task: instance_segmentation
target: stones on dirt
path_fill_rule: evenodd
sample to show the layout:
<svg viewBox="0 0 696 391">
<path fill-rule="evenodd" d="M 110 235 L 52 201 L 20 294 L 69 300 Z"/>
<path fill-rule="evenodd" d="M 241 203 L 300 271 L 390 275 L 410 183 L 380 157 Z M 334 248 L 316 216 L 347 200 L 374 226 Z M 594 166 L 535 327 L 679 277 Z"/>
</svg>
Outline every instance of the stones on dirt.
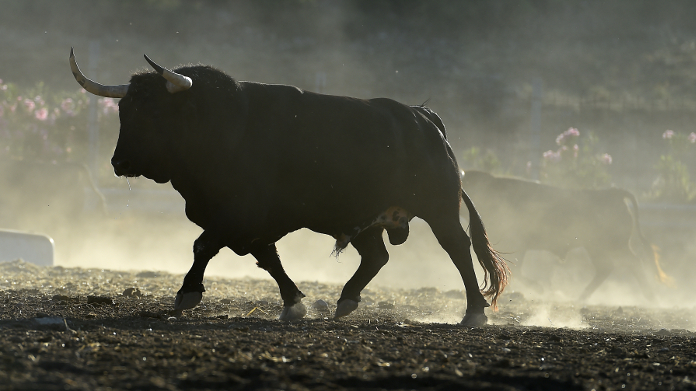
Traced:
<svg viewBox="0 0 696 391">
<path fill-rule="evenodd" d="M 319 299 L 313 303 L 312 308 L 313 309 L 319 312 L 329 312 L 329 306 L 327 302 L 323 300 Z"/>
<path fill-rule="evenodd" d="M 393 309 L 395 308 L 395 304 L 392 302 L 382 301 L 378 303 L 378 308 L 381 309 L 386 309 L 388 310 Z"/>
<path fill-rule="evenodd" d="M 113 298 L 105 296 L 88 296 L 87 299 L 87 304 L 106 305 L 114 305 L 116 304 Z"/>
<path fill-rule="evenodd" d="M 460 290 L 450 290 L 444 293 L 445 297 L 452 299 L 465 299 L 466 297 L 464 293 Z"/>
<path fill-rule="evenodd" d="M 123 291 L 122 296 L 127 297 L 134 298 L 138 297 L 138 298 L 143 296 L 143 295 L 139 288 L 131 287 L 132 288 L 128 288 Z"/>
<path fill-rule="evenodd" d="M 141 278 L 155 278 L 160 276 L 160 273 L 153 271 L 143 271 L 136 274 L 136 277 Z"/>
<path fill-rule="evenodd" d="M 50 316 L 38 316 L 33 320 L 40 325 L 62 325 L 64 321 L 62 317 Z"/>
<path fill-rule="evenodd" d="M 171 317 L 166 313 L 150 311 L 140 311 L 138 314 L 139 317 L 144 318 L 151 318 L 165 320 L 170 320 Z"/>
<path fill-rule="evenodd" d="M 70 303 L 79 303 L 79 301 L 80 301 L 78 297 L 70 297 L 66 295 L 62 295 L 58 294 L 52 297 L 53 302 Z"/>
</svg>

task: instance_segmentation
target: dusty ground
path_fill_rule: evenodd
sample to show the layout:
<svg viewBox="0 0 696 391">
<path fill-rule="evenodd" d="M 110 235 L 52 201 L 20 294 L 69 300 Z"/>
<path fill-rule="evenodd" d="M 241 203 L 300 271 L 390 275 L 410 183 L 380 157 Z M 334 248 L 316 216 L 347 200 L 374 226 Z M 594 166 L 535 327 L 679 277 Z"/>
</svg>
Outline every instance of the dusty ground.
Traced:
<svg viewBox="0 0 696 391">
<path fill-rule="evenodd" d="M 306 320 L 284 324 L 274 319 L 281 311 L 277 289 L 272 281 L 207 279 L 203 304 L 179 318 L 168 317 L 175 291 L 179 288 L 181 276 L 155 272 L 130 272 L 59 267 L 43 268 L 17 261 L 0 264 L 0 389 L 47 390 L 165 389 L 169 390 L 238 389 L 493 389 L 513 390 L 696 389 L 696 335 L 693 331 L 695 309 L 660 310 L 631 307 L 577 307 L 570 304 L 538 304 L 515 293 L 505 295 L 499 313 L 488 313 L 492 325 L 474 330 L 454 325 L 466 303 L 460 291 L 368 289 L 361 306 L 352 316 L 335 322 L 331 317 L 341 286 L 301 282 L 308 308 L 321 299 L 328 303 L 328 309 L 310 308 Z M 555 327 L 524 326 L 542 319 Z"/>
</svg>

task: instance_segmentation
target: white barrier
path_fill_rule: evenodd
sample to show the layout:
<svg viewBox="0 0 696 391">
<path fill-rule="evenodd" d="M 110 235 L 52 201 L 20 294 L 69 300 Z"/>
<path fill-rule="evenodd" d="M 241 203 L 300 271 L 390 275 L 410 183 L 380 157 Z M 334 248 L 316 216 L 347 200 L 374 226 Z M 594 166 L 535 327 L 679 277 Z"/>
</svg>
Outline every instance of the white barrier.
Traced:
<svg viewBox="0 0 696 391">
<path fill-rule="evenodd" d="M 26 233 L 18 231 L 6 230 L 0 230 L 0 262 L 11 261 L 21 259 L 26 262 L 41 266 L 54 266 L 54 242 L 50 237 L 43 235 Z"/>
</svg>

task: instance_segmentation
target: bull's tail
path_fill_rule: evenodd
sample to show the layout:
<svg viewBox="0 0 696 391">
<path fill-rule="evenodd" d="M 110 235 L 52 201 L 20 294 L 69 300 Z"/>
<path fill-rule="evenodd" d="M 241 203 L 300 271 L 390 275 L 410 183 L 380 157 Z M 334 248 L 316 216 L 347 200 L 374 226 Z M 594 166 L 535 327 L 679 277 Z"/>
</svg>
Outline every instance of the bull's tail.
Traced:
<svg viewBox="0 0 696 391">
<path fill-rule="evenodd" d="M 481 218 L 473 203 L 465 191 L 462 188 L 461 193 L 462 199 L 466 205 L 469 213 L 470 231 L 473 249 L 484 271 L 484 281 L 482 289 L 482 294 L 486 297 L 492 297 L 491 301 L 494 310 L 497 310 L 497 301 L 507 285 L 510 272 L 505 260 L 497 251 L 492 248 L 488 239 L 486 231 Z"/>
<path fill-rule="evenodd" d="M 673 279 L 663 271 L 660 264 L 660 260 L 657 246 L 651 244 L 644 236 L 640 228 L 639 219 L 638 204 L 634 195 L 630 192 L 625 190 L 620 190 L 624 198 L 629 200 L 630 205 L 629 207 L 633 216 L 634 230 L 640 240 L 643 252 L 650 255 L 650 257 L 656 268 L 656 273 L 660 282 L 668 285 L 672 284 Z"/>
</svg>

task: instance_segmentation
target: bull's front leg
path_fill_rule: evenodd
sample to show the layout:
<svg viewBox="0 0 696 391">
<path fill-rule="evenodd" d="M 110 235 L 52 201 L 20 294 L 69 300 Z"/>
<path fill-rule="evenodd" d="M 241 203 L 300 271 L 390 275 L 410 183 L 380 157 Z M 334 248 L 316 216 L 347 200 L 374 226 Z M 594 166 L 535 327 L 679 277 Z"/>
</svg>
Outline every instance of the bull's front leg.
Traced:
<svg viewBox="0 0 696 391">
<path fill-rule="evenodd" d="M 203 283 L 204 274 L 208 263 L 212 257 L 216 255 L 223 246 L 217 235 L 214 234 L 209 231 L 204 231 L 194 243 L 193 249 L 194 255 L 194 261 L 191 268 L 184 278 L 183 284 L 181 288 L 177 293 L 174 308 L 174 314 L 178 316 L 184 310 L 192 308 L 199 304 L 202 299 L 202 294 L 205 290 Z"/>
<path fill-rule="evenodd" d="M 284 305 L 283 310 L 278 319 L 289 321 L 300 319 L 304 317 L 307 311 L 304 305 L 300 300 L 306 296 L 297 288 L 295 283 L 289 278 L 283 268 L 277 252 L 275 244 L 271 244 L 257 247 L 250 252 L 257 260 L 257 265 L 268 272 L 274 279 L 277 282 Z"/>
</svg>

